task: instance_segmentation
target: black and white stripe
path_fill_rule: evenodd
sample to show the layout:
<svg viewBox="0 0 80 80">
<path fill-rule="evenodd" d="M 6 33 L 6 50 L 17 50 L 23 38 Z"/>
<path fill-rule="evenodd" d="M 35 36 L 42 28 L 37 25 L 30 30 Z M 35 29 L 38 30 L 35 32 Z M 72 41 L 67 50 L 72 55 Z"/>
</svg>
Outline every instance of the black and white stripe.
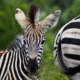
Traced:
<svg viewBox="0 0 80 80">
<path fill-rule="evenodd" d="M 32 24 L 27 25 L 26 29 L 24 31 L 23 35 L 18 35 L 14 41 L 13 41 L 9 47 L 7 52 L 2 55 L 1 58 L 0 62 L 1 64 L 1 71 L 0 69 L 1 73 L 0 71 L 1 75 L 1 79 L 0 80 L 10 80 L 8 79 L 13 80 L 37 80 L 38 78 L 38 74 L 40 70 L 41 62 L 42 57 L 43 49 L 45 38 L 44 32 L 40 24 L 36 23 L 37 28 L 35 29 L 30 25 Z M 36 53 L 34 55 L 36 54 L 36 58 L 32 59 L 31 60 L 30 56 L 33 56 L 31 52 L 32 52 Z"/>
<path fill-rule="evenodd" d="M 60 71 L 65 74 L 70 78 L 68 79 L 75 80 L 80 80 L 80 16 L 77 16 L 77 17 L 73 19 L 63 26 L 59 31 L 56 37 L 54 44 L 54 52 L 55 62 Z"/>
<path fill-rule="evenodd" d="M 43 43 L 41 43 L 40 47 L 37 48 L 39 48 L 37 57 L 37 61 L 38 67 L 36 72 L 32 73 L 30 71 L 28 67 L 30 66 L 28 66 L 29 62 L 27 58 L 29 58 L 29 56 L 27 56 L 29 53 L 28 48 L 25 46 L 28 44 L 25 44 L 25 40 L 23 35 L 18 35 L 17 37 L 9 47 L 8 51 L 1 56 L 0 61 L 0 80 L 37 80 L 38 79 L 38 75 L 41 64 L 40 65 L 41 61 L 42 54 L 43 50 L 42 52 L 43 48 Z"/>
</svg>

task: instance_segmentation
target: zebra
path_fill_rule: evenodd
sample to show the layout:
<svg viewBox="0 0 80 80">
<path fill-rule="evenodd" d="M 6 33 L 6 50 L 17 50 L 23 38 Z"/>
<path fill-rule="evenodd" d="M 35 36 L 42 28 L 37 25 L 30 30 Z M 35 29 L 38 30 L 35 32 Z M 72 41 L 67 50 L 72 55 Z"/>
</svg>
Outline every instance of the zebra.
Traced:
<svg viewBox="0 0 80 80">
<path fill-rule="evenodd" d="M 6 52 L 8 50 L 6 49 L 4 50 L 0 50 L 0 56 L 1 58 L 2 54 Z"/>
<path fill-rule="evenodd" d="M 53 54 L 56 66 L 58 67 L 59 71 L 66 75 L 69 79 L 70 80 L 80 80 L 80 15 L 76 17 L 71 20 L 62 27 L 58 32 L 55 39 L 54 44 L 54 49 Z"/>
<path fill-rule="evenodd" d="M 47 17 L 43 20 L 41 21 L 39 21 L 40 14 L 40 10 L 37 5 L 33 4 L 31 6 L 28 14 L 29 18 L 27 19 L 23 11 L 19 8 L 16 9 L 15 14 L 15 18 L 23 30 L 22 34 L 17 35 L 13 42 L 9 45 L 8 50 L 1 56 L 0 61 L 0 80 L 38 80 L 38 75 L 40 71 L 42 55 L 43 55 L 43 50 L 45 39 L 45 34 L 49 28 L 53 28 L 58 22 L 60 15 L 61 11 L 59 10 L 58 10 L 53 13 L 52 13 Z"/>
</svg>

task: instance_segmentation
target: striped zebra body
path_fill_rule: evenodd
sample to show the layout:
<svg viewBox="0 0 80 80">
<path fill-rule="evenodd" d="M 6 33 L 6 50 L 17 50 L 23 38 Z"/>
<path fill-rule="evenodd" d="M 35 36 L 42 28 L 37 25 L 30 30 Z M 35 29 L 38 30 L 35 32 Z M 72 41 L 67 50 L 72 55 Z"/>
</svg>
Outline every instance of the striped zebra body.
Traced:
<svg viewBox="0 0 80 80">
<path fill-rule="evenodd" d="M 0 60 L 1 62 L 0 66 L 1 68 L 0 72 L 1 74 L 0 78 L 2 78 L 0 80 L 37 80 L 37 77 L 38 73 L 31 75 L 28 70 L 27 65 L 28 67 L 28 64 L 25 58 L 24 57 L 24 51 L 25 53 L 24 48 L 26 47 L 23 46 L 24 44 L 21 46 L 23 47 L 18 46 L 20 47 L 16 46 L 14 47 L 18 47 L 17 51 L 16 48 L 14 52 L 12 49 L 7 52 L 3 54 Z M 22 44 L 21 42 L 20 46 Z M 20 44 L 20 41 L 19 42 Z"/>
<path fill-rule="evenodd" d="M 38 36 L 41 34 L 37 34 L 34 32 L 32 36 L 29 30 L 31 26 L 29 25 L 28 29 L 29 33 L 27 31 L 27 34 L 20 35 L 19 34 L 9 47 L 7 51 L 1 56 L 0 61 L 1 62 L 0 67 L 0 71 L 1 75 L 0 78 L 1 78 L 0 80 L 38 80 L 38 74 L 40 70 L 41 62 L 42 55 L 43 51 L 43 45 L 45 40 L 45 36 L 44 35 L 42 36 Z M 34 42 L 30 40 L 33 40 L 34 38 L 38 41 L 36 42 L 35 40 L 35 44 L 37 43 L 38 50 L 36 59 L 32 59 L 31 61 L 33 62 L 30 62 L 30 56 L 29 54 L 33 46 L 34 45 L 30 45 L 30 43 Z M 40 38 L 40 39 L 36 39 L 36 38 Z M 29 34 L 30 36 L 30 37 L 28 36 Z M 41 38 L 43 40 L 40 40 Z M 40 46 L 39 43 L 40 43 L 41 43 Z M 34 47 L 35 50 L 35 45 Z M 39 33 L 41 33 L 40 31 Z M 27 39 L 26 37 L 27 35 Z M 27 46 L 26 44 L 27 42 Z M 39 46 L 38 48 L 38 44 Z M 37 63 L 36 61 L 37 59 Z M 32 33 L 32 30 L 31 31 Z M 40 42 L 41 41 L 43 42 Z"/>
<path fill-rule="evenodd" d="M 54 46 L 54 52 L 55 62 L 60 71 L 69 77 L 70 80 L 80 80 L 80 16 L 77 16 L 77 17 L 73 19 L 63 26 L 59 31 L 55 39 Z"/>
<path fill-rule="evenodd" d="M 23 33 L 22 34 L 17 36 L 14 41 L 10 44 L 7 51 L 1 56 L 0 61 L 0 80 L 37 80 L 41 65 L 41 61 L 43 52 L 43 48 L 45 39 L 45 34 L 47 30 L 48 29 L 53 27 L 56 26 L 57 22 L 58 22 L 61 11 L 59 10 L 51 14 L 46 18 L 42 21 L 39 22 L 38 19 L 39 21 L 39 16 L 40 12 L 37 6 L 35 5 L 31 5 L 31 7 L 29 13 L 29 19 L 27 20 L 25 15 L 23 11 L 22 10 L 18 8 L 16 9 L 15 18 L 16 19 L 23 30 Z"/>
<path fill-rule="evenodd" d="M 25 49 L 27 48 L 25 44 L 25 40 L 23 35 L 18 35 L 17 37 L 9 47 L 9 49 L 1 56 L 0 61 L 1 62 L 0 67 L 0 74 L 1 72 L 0 80 L 37 80 L 38 78 L 38 73 L 40 69 L 40 65 L 41 64 L 37 63 L 39 66 L 38 70 L 34 73 L 31 74 L 28 68 L 29 64 L 28 63 L 28 57 L 29 59 L 28 55 L 27 58 L 25 53 L 28 53 L 28 50 Z M 38 53 L 39 56 L 37 57 L 39 58 L 38 61 L 38 62 L 42 61 L 40 60 L 42 53 Z M 35 67 L 37 66 L 36 64 Z"/>
</svg>

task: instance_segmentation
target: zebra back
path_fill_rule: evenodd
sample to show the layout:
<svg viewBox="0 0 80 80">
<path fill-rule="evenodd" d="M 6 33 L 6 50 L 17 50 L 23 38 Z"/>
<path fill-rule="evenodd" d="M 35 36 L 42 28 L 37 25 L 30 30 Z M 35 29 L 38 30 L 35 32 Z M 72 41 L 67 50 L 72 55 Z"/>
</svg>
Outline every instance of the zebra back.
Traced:
<svg viewBox="0 0 80 80">
<path fill-rule="evenodd" d="M 76 17 L 63 26 L 59 31 L 55 39 L 54 46 L 54 52 L 55 62 L 60 71 L 68 76 L 70 79 L 75 80 L 79 80 L 80 78 L 80 74 L 78 74 L 80 71 L 80 54 L 79 56 L 80 50 L 79 51 L 80 45 L 80 43 L 79 45 L 80 41 L 80 36 L 79 38 L 80 34 L 79 35 L 80 31 L 80 16 L 78 16 Z"/>
</svg>

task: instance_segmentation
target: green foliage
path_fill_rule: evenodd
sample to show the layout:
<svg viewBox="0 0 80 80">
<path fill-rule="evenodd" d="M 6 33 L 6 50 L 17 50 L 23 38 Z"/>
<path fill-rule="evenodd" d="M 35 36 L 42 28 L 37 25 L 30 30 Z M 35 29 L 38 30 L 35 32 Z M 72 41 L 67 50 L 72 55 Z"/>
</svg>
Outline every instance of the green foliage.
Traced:
<svg viewBox="0 0 80 80">
<path fill-rule="evenodd" d="M 48 57 L 47 58 L 43 58 L 42 61 L 42 65 L 41 70 L 39 75 L 40 79 L 41 80 L 68 80 L 68 78 L 60 73 L 55 65 L 54 61 L 52 57 L 52 55 L 48 55 Z"/>
<path fill-rule="evenodd" d="M 47 33 L 46 34 L 46 40 L 44 48 L 43 58 L 42 63 L 41 71 L 39 76 L 40 78 L 40 80 L 69 80 L 64 75 L 60 73 L 55 65 L 53 58 L 53 46 L 55 37 L 57 32 L 62 26 L 73 18 L 80 14 L 80 0 L 41 0 L 43 1 L 39 0 L 0 0 L 0 49 L 5 49 L 14 39 L 16 35 L 21 33 L 22 31 L 22 30 L 15 19 L 15 11 L 17 7 L 18 9 L 18 7 L 22 9 L 25 13 L 27 15 L 29 7 L 31 3 L 35 3 L 40 7 L 41 11 L 41 20 L 43 19 L 49 14 L 55 11 L 60 9 L 62 11 L 59 21 L 57 25 L 54 29 L 50 30 L 49 29 Z"/>
</svg>

